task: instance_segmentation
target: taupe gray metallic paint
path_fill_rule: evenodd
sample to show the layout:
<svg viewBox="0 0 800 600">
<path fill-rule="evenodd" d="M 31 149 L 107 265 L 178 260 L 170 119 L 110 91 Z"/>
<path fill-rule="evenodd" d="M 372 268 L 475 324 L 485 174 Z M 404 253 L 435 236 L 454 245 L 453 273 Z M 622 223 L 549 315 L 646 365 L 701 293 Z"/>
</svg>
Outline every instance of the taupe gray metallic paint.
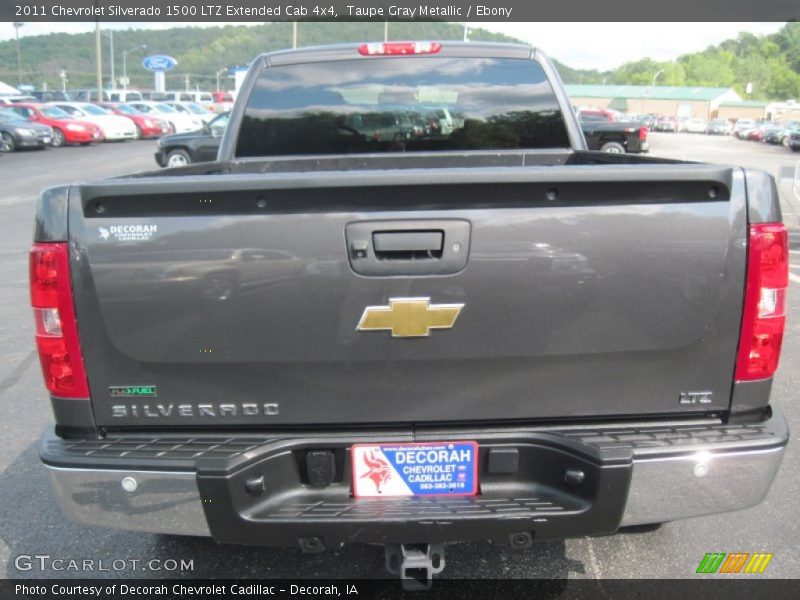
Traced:
<svg viewBox="0 0 800 600">
<path fill-rule="evenodd" d="M 744 179 L 740 170 L 683 165 L 624 165 L 613 167 L 546 167 L 388 172 L 279 174 L 124 180 L 82 187 L 80 200 L 69 204 L 73 278 L 79 322 L 97 425 L 208 426 L 208 417 L 111 418 L 107 386 L 142 381 L 159 386 L 158 404 L 279 402 L 280 415 L 224 418 L 228 425 L 310 424 L 362 423 L 577 418 L 725 411 L 729 405 L 744 282 L 746 215 Z M 454 219 L 467 219 L 472 225 L 470 259 L 464 271 L 448 276 L 365 278 L 351 272 L 344 237 L 345 225 L 360 220 Z M 157 190 L 168 215 L 173 190 L 189 197 L 200 184 L 205 192 L 249 188 L 255 194 L 295 187 L 301 178 L 310 195 L 324 192 L 338 207 L 366 193 L 380 198 L 382 210 L 259 214 L 205 214 L 138 217 L 127 195 Z M 430 297 L 434 303 L 465 303 L 456 327 L 422 340 L 400 340 L 354 329 L 364 307 L 411 295 Z M 567 192 L 554 207 L 532 198 L 529 207 L 511 181 L 532 186 L 543 179 L 569 190 L 568 183 L 596 190 L 598 204 L 570 205 Z M 636 181 L 640 191 L 684 189 L 691 202 L 669 196 L 635 204 L 615 204 L 609 198 L 620 181 Z M 121 243 L 99 239 L 98 227 L 118 223 L 158 225 L 158 232 L 149 241 Z M 680 392 L 712 390 L 713 404 L 686 408 L 678 404 Z M 693 188 L 668 186 L 705 179 L 721 190 L 714 200 L 695 198 Z M 482 180 L 487 188 L 486 206 L 473 207 L 469 194 Z M 451 209 L 425 210 L 426 194 L 450 199 Z M 220 282 L 208 279 L 213 273 L 229 278 L 231 289 L 213 299 Z M 263 258 L 247 264 L 236 258 L 252 249 Z M 125 202 L 133 213 L 112 216 Z M 106 214 L 93 211 L 98 200 L 108 206 Z M 410 200 L 405 189 L 412 184 L 420 188 Z"/>
</svg>

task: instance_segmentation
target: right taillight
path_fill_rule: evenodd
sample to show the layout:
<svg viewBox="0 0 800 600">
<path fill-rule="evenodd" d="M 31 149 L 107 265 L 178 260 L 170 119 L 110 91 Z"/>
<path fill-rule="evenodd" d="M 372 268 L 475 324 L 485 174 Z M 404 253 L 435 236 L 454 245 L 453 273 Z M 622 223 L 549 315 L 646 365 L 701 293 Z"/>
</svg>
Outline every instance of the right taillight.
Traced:
<svg viewBox="0 0 800 600">
<path fill-rule="evenodd" d="M 735 376 L 736 381 L 751 381 L 771 377 L 777 369 L 785 324 L 786 304 L 786 292 L 788 285 L 788 239 L 786 227 L 781 223 L 752 224 L 749 229 L 746 287 L 741 331 Z"/>
<path fill-rule="evenodd" d="M 646 141 L 647 137 L 648 131 L 647 127 L 640 127 L 638 131 L 638 135 L 640 140 L 642 141 Z"/>
<path fill-rule="evenodd" d="M 73 302 L 67 243 L 35 243 L 31 249 L 29 266 L 31 301 L 33 307 L 36 331 L 36 342 L 46 387 L 52 395 L 62 398 L 89 398 L 89 390 L 79 342 Z"/>
</svg>

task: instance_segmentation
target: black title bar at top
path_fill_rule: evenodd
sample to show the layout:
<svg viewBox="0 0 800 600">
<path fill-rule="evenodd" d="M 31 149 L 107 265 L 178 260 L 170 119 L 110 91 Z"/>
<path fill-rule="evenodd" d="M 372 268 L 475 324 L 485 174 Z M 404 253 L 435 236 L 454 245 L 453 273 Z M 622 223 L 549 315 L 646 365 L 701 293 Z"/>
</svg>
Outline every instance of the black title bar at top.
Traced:
<svg viewBox="0 0 800 600">
<path fill-rule="evenodd" d="M 484 0 L 156 0 L 0 0 L 0 21 L 88 22 L 98 20 L 102 22 L 139 22 L 234 21 L 243 22 L 325 20 L 336 21 L 439 20 L 460 22 L 501 21 L 517 22 L 542 21 L 784 21 L 800 19 L 800 1 L 792 0 Z M 598 40 L 580 40 L 584 43 L 602 44 L 602 36 L 598 34 Z M 683 35 L 676 25 L 675 36 Z"/>
</svg>

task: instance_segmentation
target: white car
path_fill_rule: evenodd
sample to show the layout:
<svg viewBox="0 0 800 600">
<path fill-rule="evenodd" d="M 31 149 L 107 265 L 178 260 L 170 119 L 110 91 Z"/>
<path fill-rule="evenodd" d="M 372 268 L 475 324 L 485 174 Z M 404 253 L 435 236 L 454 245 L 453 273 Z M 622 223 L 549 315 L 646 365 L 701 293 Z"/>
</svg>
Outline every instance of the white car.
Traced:
<svg viewBox="0 0 800 600">
<path fill-rule="evenodd" d="M 691 133 L 705 133 L 708 126 L 707 120 L 700 118 L 692 118 L 687 121 L 686 126 L 686 132 Z"/>
<path fill-rule="evenodd" d="M 741 138 L 744 132 L 755 128 L 756 124 L 754 120 L 750 119 L 740 119 L 736 121 L 733 132 L 734 135 Z"/>
<path fill-rule="evenodd" d="M 217 114 L 208 110 L 202 106 L 194 102 L 164 102 L 164 103 L 182 113 L 199 117 L 206 124 L 218 116 Z"/>
<path fill-rule="evenodd" d="M 135 139 L 137 135 L 135 124 L 131 119 L 114 114 L 107 110 L 94 104 L 83 102 L 54 102 L 49 105 L 60 108 L 72 117 L 95 124 L 100 128 L 106 141 L 117 141 L 131 139 Z"/>
<path fill-rule="evenodd" d="M 143 101 L 141 102 L 129 102 L 128 104 L 141 112 L 170 123 L 175 133 L 187 133 L 202 130 L 205 122 L 198 116 L 181 112 L 163 102 Z"/>
</svg>

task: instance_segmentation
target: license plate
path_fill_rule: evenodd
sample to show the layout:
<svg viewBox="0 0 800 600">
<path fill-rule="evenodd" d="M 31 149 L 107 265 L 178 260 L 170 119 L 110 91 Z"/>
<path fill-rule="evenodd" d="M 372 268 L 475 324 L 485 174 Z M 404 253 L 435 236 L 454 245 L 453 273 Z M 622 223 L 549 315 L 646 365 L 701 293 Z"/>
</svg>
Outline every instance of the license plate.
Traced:
<svg viewBox="0 0 800 600">
<path fill-rule="evenodd" d="M 51 142 L 51 137 L 47 136 L 46 135 L 43 139 L 43 142 L 47 144 Z"/>
<path fill-rule="evenodd" d="M 476 495 L 478 483 L 478 446 L 476 442 L 463 442 L 402 443 L 396 444 L 356 444 L 351 449 L 354 496 L 359 497 L 387 497 L 433 495 Z"/>
</svg>

